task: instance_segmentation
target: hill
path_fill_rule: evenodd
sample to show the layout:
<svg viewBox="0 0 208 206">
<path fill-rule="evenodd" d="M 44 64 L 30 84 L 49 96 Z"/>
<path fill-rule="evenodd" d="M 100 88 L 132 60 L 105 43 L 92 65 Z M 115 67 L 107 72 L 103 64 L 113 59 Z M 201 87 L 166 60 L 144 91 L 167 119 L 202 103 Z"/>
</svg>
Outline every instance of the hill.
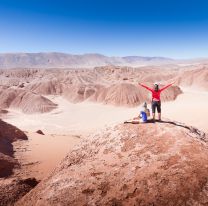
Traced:
<svg viewBox="0 0 208 206">
<path fill-rule="evenodd" d="M 208 139 L 204 133 L 194 128 L 174 122 L 166 121 L 159 123 L 151 123 L 135 125 L 119 125 L 111 127 L 92 135 L 69 153 L 55 170 L 44 180 L 19 201 L 16 205 L 29 205 L 33 206 L 42 205 L 107 205 L 139 205 L 144 206 L 148 205 L 163 206 L 181 206 L 206 205 L 208 201 L 207 179 L 208 173 L 208 149 L 207 145 Z"/>
</svg>

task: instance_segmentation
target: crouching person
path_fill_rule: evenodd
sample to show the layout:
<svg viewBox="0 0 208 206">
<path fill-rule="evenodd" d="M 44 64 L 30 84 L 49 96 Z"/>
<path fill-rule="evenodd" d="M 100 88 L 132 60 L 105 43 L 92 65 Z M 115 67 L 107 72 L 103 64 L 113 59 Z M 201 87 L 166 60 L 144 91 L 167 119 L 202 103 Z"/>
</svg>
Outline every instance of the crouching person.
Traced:
<svg viewBox="0 0 208 206">
<path fill-rule="evenodd" d="M 147 103 L 145 102 L 142 107 L 140 111 L 139 116 L 134 118 L 131 120 L 126 121 L 123 123 L 133 123 L 131 124 L 146 123 L 148 120 L 149 115 L 150 117 L 150 111 L 147 107 Z"/>
</svg>

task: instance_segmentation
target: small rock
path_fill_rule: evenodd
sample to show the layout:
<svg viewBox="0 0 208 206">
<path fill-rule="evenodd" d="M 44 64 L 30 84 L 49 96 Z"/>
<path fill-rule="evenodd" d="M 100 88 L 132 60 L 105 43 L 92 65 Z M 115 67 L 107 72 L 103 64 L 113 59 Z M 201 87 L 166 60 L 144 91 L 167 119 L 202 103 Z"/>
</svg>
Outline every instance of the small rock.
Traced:
<svg viewBox="0 0 208 206">
<path fill-rule="evenodd" d="M 45 135 L 41 130 L 37 130 L 36 133 L 43 135 Z"/>
<path fill-rule="evenodd" d="M 8 111 L 4 109 L 0 109 L 0 114 L 7 114 L 8 112 Z"/>
<path fill-rule="evenodd" d="M 24 83 L 21 83 L 18 87 L 20 88 L 24 88 L 25 87 Z"/>
</svg>

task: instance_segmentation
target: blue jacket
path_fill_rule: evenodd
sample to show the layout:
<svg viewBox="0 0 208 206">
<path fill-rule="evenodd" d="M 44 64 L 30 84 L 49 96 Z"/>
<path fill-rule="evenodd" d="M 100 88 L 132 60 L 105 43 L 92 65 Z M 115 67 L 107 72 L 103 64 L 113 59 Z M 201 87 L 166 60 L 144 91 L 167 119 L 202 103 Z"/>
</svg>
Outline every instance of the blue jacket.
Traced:
<svg viewBox="0 0 208 206">
<path fill-rule="evenodd" d="M 141 118 L 143 122 L 147 122 L 147 114 L 143 111 L 141 111 L 140 114 L 140 118 Z"/>
</svg>

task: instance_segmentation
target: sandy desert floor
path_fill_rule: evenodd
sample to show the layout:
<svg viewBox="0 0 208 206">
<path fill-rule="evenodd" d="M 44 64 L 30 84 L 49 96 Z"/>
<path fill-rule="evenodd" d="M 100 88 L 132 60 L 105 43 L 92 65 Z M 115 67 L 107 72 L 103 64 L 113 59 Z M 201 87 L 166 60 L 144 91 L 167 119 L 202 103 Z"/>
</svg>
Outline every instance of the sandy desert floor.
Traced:
<svg viewBox="0 0 208 206">
<path fill-rule="evenodd" d="M 139 112 L 139 108 L 125 108 L 93 103 L 91 102 L 86 102 L 74 104 L 69 102 L 62 97 L 58 96 L 46 96 L 50 99 L 55 103 L 59 105 L 57 109 L 53 110 L 52 112 L 40 114 L 34 114 L 28 115 L 16 110 L 9 110 L 9 114 L 6 121 L 17 126 L 21 129 L 25 131 L 35 131 L 39 130 L 39 129 L 48 134 L 60 134 L 64 135 L 69 134 L 87 134 L 95 130 L 114 123 L 119 123 L 124 120 L 130 118 Z"/>
<path fill-rule="evenodd" d="M 48 174 L 67 153 L 83 138 L 87 137 L 90 133 L 108 125 L 119 123 L 134 116 L 139 112 L 139 108 L 121 108 L 99 104 L 87 103 L 73 104 L 61 97 L 52 96 L 48 97 L 60 106 L 57 109 L 49 113 L 28 115 L 16 110 L 9 110 L 9 114 L 5 120 L 17 126 L 27 133 L 29 141 L 18 141 L 14 143 L 15 151 L 16 151 L 15 156 L 23 165 L 23 169 L 20 173 L 24 173 L 28 177 L 32 175 L 39 179 L 41 179 Z M 40 135 L 35 132 L 39 129 L 43 131 L 45 135 Z"/>
<path fill-rule="evenodd" d="M 43 136 L 34 132 L 25 132 L 29 139 L 26 141 L 17 141 L 13 143 L 15 150 L 15 156 L 21 164 L 21 170 L 17 169 L 15 172 L 17 176 L 31 177 L 32 176 L 36 177 L 36 179 L 41 179 L 50 173 L 51 170 L 65 157 L 66 153 L 72 149 L 80 140 L 80 137 L 75 135 L 59 135 L 47 134 Z"/>
<path fill-rule="evenodd" d="M 71 103 L 61 97 L 51 96 L 49 98 L 60 106 L 56 109 L 49 113 L 28 115 L 15 110 L 9 110 L 10 112 L 6 119 L 6 121 L 18 127 L 27 133 L 29 140 L 27 141 L 19 141 L 14 144 L 16 152 L 15 154 L 17 159 L 22 162 L 25 173 L 29 176 L 33 175 L 40 179 L 47 175 L 67 153 L 71 149 L 90 133 L 100 129 L 103 127 L 119 123 L 136 116 L 139 111 L 139 107 L 133 108 L 128 108 L 109 106 L 88 102 L 76 104 Z M 208 92 L 193 91 L 188 89 L 183 89 L 184 93 L 178 96 L 176 100 L 172 102 L 167 102 L 162 104 L 162 109 L 163 117 L 191 125 L 208 132 L 208 123 L 206 120 L 208 113 L 207 105 L 208 99 Z M 44 136 L 36 133 L 39 128 L 46 134 Z"/>
<path fill-rule="evenodd" d="M 208 123 L 207 119 L 208 115 L 208 110 L 207 106 L 208 98 L 208 92 L 193 90 L 187 88 L 183 88 L 183 94 L 178 96 L 176 100 L 172 102 L 169 102 L 163 103 L 162 108 L 165 117 L 169 118 L 169 119 L 177 121 L 186 123 L 186 124 L 194 126 L 206 132 L 208 132 Z"/>
</svg>

